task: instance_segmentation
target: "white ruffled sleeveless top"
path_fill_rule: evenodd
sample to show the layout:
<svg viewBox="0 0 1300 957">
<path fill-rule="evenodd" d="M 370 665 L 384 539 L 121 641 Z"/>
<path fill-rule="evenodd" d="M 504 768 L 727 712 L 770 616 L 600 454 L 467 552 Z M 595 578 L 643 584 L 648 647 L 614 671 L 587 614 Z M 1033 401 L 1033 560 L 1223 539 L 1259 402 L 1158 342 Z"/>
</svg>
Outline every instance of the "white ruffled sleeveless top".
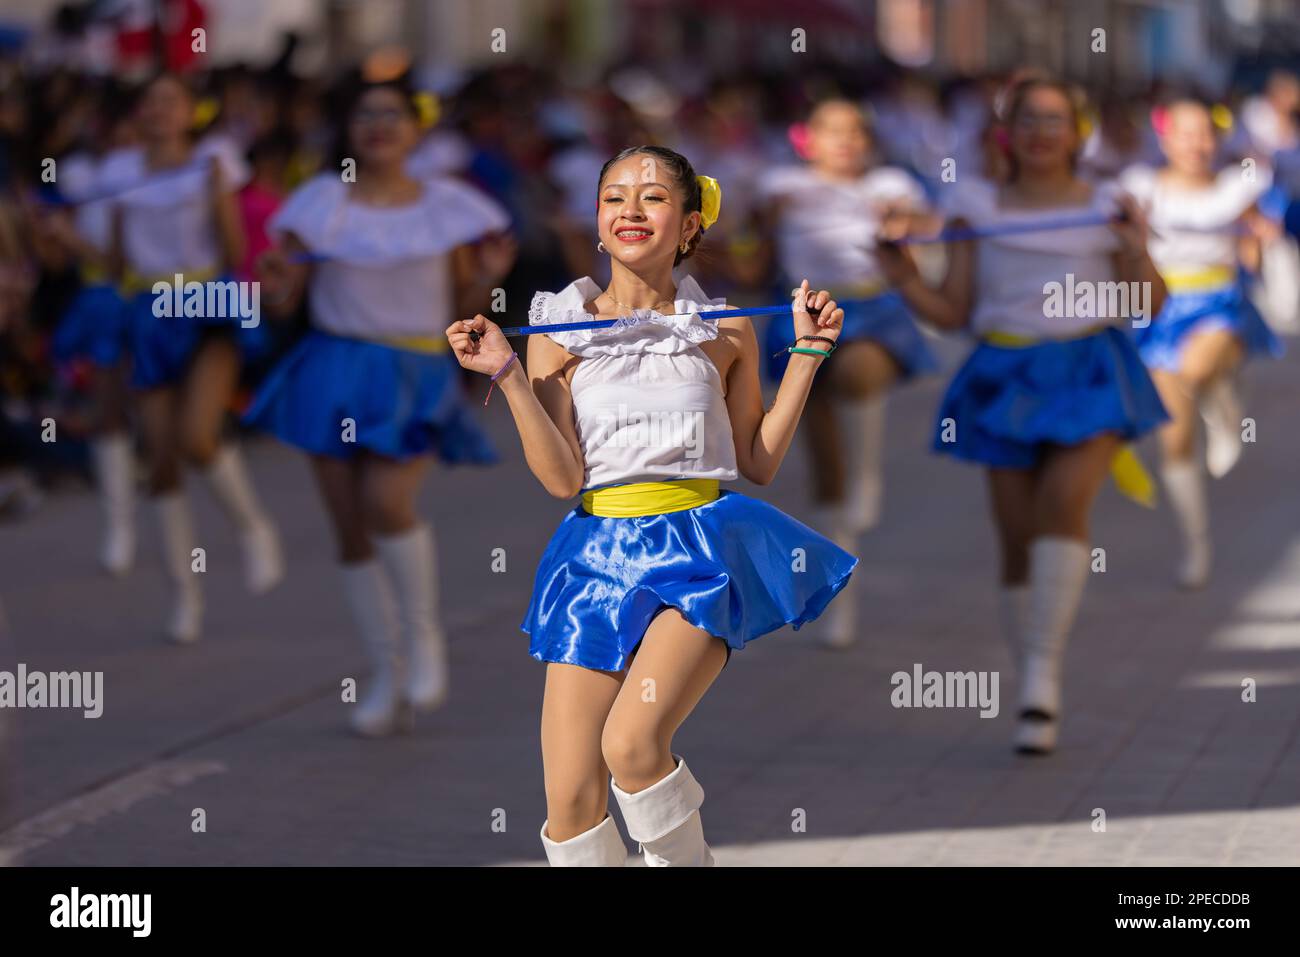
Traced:
<svg viewBox="0 0 1300 957">
<path fill-rule="evenodd" d="M 717 324 L 701 318 L 700 313 L 725 307 L 725 301 L 709 299 L 692 277 L 684 277 L 677 286 L 674 316 L 638 309 L 632 320 L 601 329 L 547 333 L 551 339 L 581 360 L 570 381 L 576 428 L 585 463 L 584 488 L 632 482 L 683 479 L 735 480 L 738 474 L 732 432 L 718 369 L 698 346 L 717 337 Z M 602 288 L 585 276 L 558 293 L 538 292 L 529 308 L 529 324 L 550 324 L 591 320 L 583 306 L 601 294 Z"/>
</svg>

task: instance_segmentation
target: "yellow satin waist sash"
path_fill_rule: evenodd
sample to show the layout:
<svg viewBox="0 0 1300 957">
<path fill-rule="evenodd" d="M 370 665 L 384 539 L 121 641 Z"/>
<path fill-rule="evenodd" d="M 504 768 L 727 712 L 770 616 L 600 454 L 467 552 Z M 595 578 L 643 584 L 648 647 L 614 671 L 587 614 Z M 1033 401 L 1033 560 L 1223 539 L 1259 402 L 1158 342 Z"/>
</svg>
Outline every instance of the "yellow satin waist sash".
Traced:
<svg viewBox="0 0 1300 957">
<path fill-rule="evenodd" d="M 988 332 L 981 335 L 981 340 L 996 346 L 1015 348 L 1026 347 L 1054 341 L 1068 341 L 1073 339 L 1084 338 L 1100 332 L 1108 327 L 1104 324 L 1088 327 L 1071 336 L 1060 338 L 1037 337 L 1019 334 L 994 331 Z"/>
<path fill-rule="evenodd" d="M 1149 508 L 1156 507 L 1157 499 L 1155 482 L 1131 444 L 1125 444 L 1117 451 L 1110 464 L 1110 475 L 1118 490 L 1129 499 Z M 994 345 L 1008 347 L 1027 347 L 1051 340 L 1008 333 L 991 332 L 983 335 L 982 340 Z M 1099 332 L 1108 327 L 1099 324 L 1069 338 L 1082 338 Z"/>
<path fill-rule="evenodd" d="M 374 341 L 397 348 L 412 351 L 427 353 L 442 353 L 450 351 L 450 344 L 445 336 L 405 336 L 403 337 L 387 337 L 374 339 Z"/>
<path fill-rule="evenodd" d="M 687 479 L 661 482 L 644 482 L 609 486 L 584 492 L 582 496 L 582 507 L 590 514 L 605 517 L 635 517 L 670 513 L 694 508 L 716 500 L 720 496 L 719 481 L 714 479 Z"/>
<path fill-rule="evenodd" d="M 1168 291 L 1172 293 L 1201 292 L 1218 289 L 1235 284 L 1237 276 L 1235 268 L 1228 266 L 1213 266 L 1196 269 L 1184 270 L 1173 269 L 1161 272 L 1161 276 Z"/>
<path fill-rule="evenodd" d="M 216 266 L 193 270 L 179 269 L 171 273 L 152 276 L 146 276 L 127 268 L 123 274 L 121 288 L 123 295 L 130 297 L 146 291 L 152 291 L 155 285 L 160 282 L 170 285 L 175 284 L 177 275 L 181 276 L 182 283 L 198 282 L 205 283 L 216 279 L 220 274 Z"/>
</svg>

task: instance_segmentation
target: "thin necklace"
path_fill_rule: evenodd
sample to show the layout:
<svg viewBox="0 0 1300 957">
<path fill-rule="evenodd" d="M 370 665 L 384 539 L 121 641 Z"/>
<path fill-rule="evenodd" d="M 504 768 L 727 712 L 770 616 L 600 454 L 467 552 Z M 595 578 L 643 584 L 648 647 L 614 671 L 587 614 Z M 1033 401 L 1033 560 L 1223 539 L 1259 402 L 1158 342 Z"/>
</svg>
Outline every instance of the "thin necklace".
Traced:
<svg viewBox="0 0 1300 957">
<path fill-rule="evenodd" d="M 616 299 L 608 289 L 605 293 L 618 307 L 633 312 L 637 311 L 637 309 Z M 648 307 L 641 307 L 644 309 L 656 310 L 658 306 L 666 304 L 673 307 L 675 300 L 663 300 Z"/>
</svg>

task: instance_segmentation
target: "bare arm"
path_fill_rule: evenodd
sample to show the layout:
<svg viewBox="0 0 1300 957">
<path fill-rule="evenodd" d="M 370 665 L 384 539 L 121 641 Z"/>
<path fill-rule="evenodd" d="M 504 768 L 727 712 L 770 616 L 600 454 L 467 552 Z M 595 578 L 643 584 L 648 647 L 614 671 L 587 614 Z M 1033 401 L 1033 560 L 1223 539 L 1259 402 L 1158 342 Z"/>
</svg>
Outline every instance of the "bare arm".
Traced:
<svg viewBox="0 0 1300 957">
<path fill-rule="evenodd" d="M 210 198 L 220 251 L 225 267 L 232 270 L 243 262 L 246 252 L 246 243 L 244 231 L 235 196 L 227 187 L 225 175 L 218 161 L 213 157 L 210 175 Z"/>
<path fill-rule="evenodd" d="M 1167 293 L 1165 283 L 1150 257 L 1146 244 L 1148 228 L 1145 217 L 1139 205 L 1131 196 L 1123 195 L 1119 200 L 1123 216 L 1111 224 L 1111 228 L 1121 243 L 1121 249 L 1113 256 L 1116 273 L 1120 281 L 1129 282 L 1149 283 L 1151 291 L 1150 300 L 1151 318 L 1160 313 Z"/>
<path fill-rule="evenodd" d="M 306 263 L 293 261 L 294 257 L 307 253 L 307 248 L 294 233 L 286 233 L 281 237 L 279 244 L 265 251 L 257 260 L 256 271 L 260 281 L 266 289 L 266 304 L 273 317 L 280 318 L 291 315 L 297 310 L 302 300 L 312 267 Z"/>
<path fill-rule="evenodd" d="M 876 246 L 877 259 L 887 279 L 913 311 L 921 318 L 942 329 L 957 330 L 968 324 L 974 296 L 974 276 L 975 244 L 973 240 L 961 240 L 947 244 L 948 260 L 946 273 L 938 288 L 930 287 L 921 276 L 909 252 L 895 242 L 883 241 Z M 951 228 L 964 228 L 966 221 L 958 219 L 948 224 Z"/>
</svg>

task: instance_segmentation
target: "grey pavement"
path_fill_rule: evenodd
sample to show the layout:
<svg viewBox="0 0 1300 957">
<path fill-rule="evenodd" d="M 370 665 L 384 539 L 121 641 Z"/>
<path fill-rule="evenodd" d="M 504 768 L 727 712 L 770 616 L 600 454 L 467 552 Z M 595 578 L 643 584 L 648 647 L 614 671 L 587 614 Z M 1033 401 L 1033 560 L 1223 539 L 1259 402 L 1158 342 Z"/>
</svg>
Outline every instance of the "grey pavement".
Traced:
<svg viewBox="0 0 1300 957">
<path fill-rule="evenodd" d="M 980 472 L 925 450 L 942 378 L 907 386 L 890 401 L 885 520 L 862 542 L 861 639 L 847 652 L 824 651 L 815 641 L 816 625 L 766 636 L 737 654 L 675 741 L 707 792 L 703 819 L 719 865 L 1300 864 L 1300 359 L 1294 339 L 1290 358 L 1250 369 L 1245 396 L 1259 433 L 1237 470 L 1211 489 L 1218 569 L 1209 589 L 1185 595 L 1172 587 L 1176 538 L 1169 512 L 1141 510 L 1107 488 L 1096 511 L 1092 543 L 1106 550 L 1107 570 L 1092 577 L 1067 660 L 1067 715 L 1059 752 L 1049 758 L 1018 758 L 1010 748 L 1013 679 L 996 618 L 994 547 Z M 190 483 L 208 556 L 206 635 L 195 647 L 171 647 L 159 634 L 167 597 L 150 514 L 143 512 L 141 562 L 127 580 L 109 580 L 94 565 L 99 513 L 89 494 L 56 495 L 32 520 L 0 528 L 0 597 L 9 625 L 0 667 L 105 672 L 104 714 L 95 721 L 61 709 L 0 712 L 12 751 L 0 817 L 0 854 L 32 865 L 537 864 L 543 860 L 537 832 L 545 813 L 537 728 L 544 667 L 530 658 L 519 626 L 541 549 L 569 505 L 549 498 L 527 472 L 500 397 L 483 413 L 507 460 L 501 468 L 439 470 L 428 482 L 421 505 L 438 533 L 454 670 L 451 701 L 405 736 L 373 742 L 351 736 L 338 688 L 344 676 L 363 676 L 364 660 L 338 591 L 328 532 L 304 461 L 266 439 L 247 445 L 255 477 L 285 536 L 291 566 L 281 588 L 255 600 L 242 593 L 234 540 L 199 483 Z M 928 671 L 1000 671 L 1005 706 L 986 720 L 974 709 L 895 709 L 890 676 L 919 663 Z M 799 445 L 771 488 L 750 491 L 807 520 L 806 465 Z M 1256 682 L 1256 701 L 1241 700 L 1246 677 Z M 505 549 L 506 571 L 490 570 L 497 548 Z M 203 809 L 207 830 L 193 830 L 196 809 Z"/>
</svg>

